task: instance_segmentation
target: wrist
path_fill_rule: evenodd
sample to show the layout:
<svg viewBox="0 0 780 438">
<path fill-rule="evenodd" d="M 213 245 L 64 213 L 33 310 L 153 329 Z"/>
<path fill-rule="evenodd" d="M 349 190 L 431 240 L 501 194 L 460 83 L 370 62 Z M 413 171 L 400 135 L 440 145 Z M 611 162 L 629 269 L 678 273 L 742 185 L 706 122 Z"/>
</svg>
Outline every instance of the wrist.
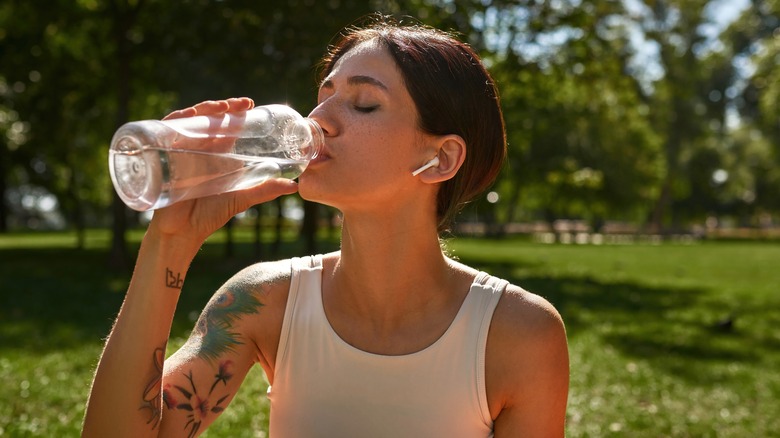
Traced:
<svg viewBox="0 0 780 438">
<path fill-rule="evenodd" d="M 205 240 L 194 237 L 188 233 L 172 233 L 166 232 L 157 227 L 153 219 L 145 233 L 141 244 L 141 248 L 147 247 L 163 255 L 167 258 L 180 259 L 189 263 L 196 255 Z"/>
<path fill-rule="evenodd" d="M 137 269 L 140 265 L 158 271 L 158 275 L 163 275 L 162 270 L 165 270 L 165 285 L 179 289 L 192 261 L 197 254 L 201 245 L 185 235 L 174 235 L 160 232 L 156 228 L 149 226 L 142 240 L 138 256 Z"/>
</svg>

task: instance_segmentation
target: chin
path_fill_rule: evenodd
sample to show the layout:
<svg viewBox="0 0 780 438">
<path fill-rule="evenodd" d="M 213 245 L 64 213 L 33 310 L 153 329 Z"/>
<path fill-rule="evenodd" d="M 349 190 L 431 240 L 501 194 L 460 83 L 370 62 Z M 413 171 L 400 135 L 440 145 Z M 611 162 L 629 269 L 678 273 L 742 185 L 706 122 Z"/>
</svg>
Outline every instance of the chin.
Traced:
<svg viewBox="0 0 780 438">
<path fill-rule="evenodd" d="M 321 186 L 316 182 L 316 178 L 309 174 L 308 175 L 304 172 L 298 179 L 298 193 L 301 198 L 307 201 L 322 203 L 326 203 L 323 195 L 323 190 L 321 190 Z"/>
</svg>

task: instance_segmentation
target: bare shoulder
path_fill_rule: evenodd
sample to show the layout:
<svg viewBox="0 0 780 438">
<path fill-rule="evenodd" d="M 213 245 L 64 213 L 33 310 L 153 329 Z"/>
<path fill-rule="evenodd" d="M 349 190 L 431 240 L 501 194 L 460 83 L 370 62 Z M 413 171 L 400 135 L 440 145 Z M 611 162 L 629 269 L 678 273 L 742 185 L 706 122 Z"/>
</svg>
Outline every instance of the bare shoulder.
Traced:
<svg viewBox="0 0 780 438">
<path fill-rule="evenodd" d="M 556 361 L 568 356 L 568 349 L 564 321 L 555 307 L 545 298 L 510 284 L 503 294 L 496 308 L 491 325 L 488 340 L 488 358 L 508 369 L 544 365 L 540 360 Z"/>
<path fill-rule="evenodd" d="M 224 283 L 216 293 L 207 307 L 243 302 L 253 302 L 256 309 L 250 314 L 256 314 L 262 319 L 267 319 L 268 313 L 273 312 L 279 307 L 284 308 L 291 279 L 291 266 L 289 260 L 280 261 L 256 263 L 241 270 Z"/>
<path fill-rule="evenodd" d="M 239 312 L 239 304 L 244 304 L 246 312 L 240 319 L 233 322 L 234 326 L 243 332 L 258 348 L 258 360 L 271 378 L 288 296 L 292 277 L 291 260 L 282 260 L 269 262 L 256 263 L 241 270 L 226 282 L 215 295 L 209 306 L 219 305 L 221 301 L 230 304 L 234 312 Z"/>
<path fill-rule="evenodd" d="M 496 309 L 493 320 L 496 335 L 501 336 L 506 342 L 534 342 L 540 337 L 543 341 L 550 337 L 565 336 L 564 322 L 556 308 L 547 300 L 518 286 L 509 284 L 501 298 Z"/>
<path fill-rule="evenodd" d="M 282 288 L 289 285 L 291 274 L 291 260 L 282 260 L 276 261 L 262 262 L 251 265 L 243 269 L 234 275 L 226 284 L 226 286 L 241 287 L 249 287 L 253 289 L 269 292 L 278 288 Z"/>
<path fill-rule="evenodd" d="M 514 285 L 509 285 L 499 301 L 491 324 L 486 352 L 486 384 L 491 414 L 495 420 L 496 437 L 503 436 L 502 430 L 512 436 L 518 433 L 528 436 L 562 436 L 569 382 L 569 367 L 568 348 L 564 322 L 556 308 L 547 299 Z"/>
<path fill-rule="evenodd" d="M 291 281 L 292 274 L 291 267 L 291 260 L 276 261 L 256 263 L 245 268 L 238 272 L 223 285 L 221 289 L 237 294 L 253 296 L 258 302 L 262 313 L 278 310 L 279 306 L 284 311 Z"/>
</svg>

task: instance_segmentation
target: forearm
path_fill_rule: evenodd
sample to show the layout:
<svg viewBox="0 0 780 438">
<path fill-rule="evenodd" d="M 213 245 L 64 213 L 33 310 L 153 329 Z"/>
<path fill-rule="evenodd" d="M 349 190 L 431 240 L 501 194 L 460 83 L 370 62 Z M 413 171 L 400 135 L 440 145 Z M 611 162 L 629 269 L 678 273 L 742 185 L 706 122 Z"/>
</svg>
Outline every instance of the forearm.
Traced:
<svg viewBox="0 0 780 438">
<path fill-rule="evenodd" d="M 142 243 L 134 273 L 123 304 L 106 344 L 95 375 L 85 417 L 83 436 L 156 436 L 161 418 L 161 378 L 166 346 L 174 313 L 186 272 L 195 253 L 194 249 L 164 238 L 150 228 Z"/>
</svg>

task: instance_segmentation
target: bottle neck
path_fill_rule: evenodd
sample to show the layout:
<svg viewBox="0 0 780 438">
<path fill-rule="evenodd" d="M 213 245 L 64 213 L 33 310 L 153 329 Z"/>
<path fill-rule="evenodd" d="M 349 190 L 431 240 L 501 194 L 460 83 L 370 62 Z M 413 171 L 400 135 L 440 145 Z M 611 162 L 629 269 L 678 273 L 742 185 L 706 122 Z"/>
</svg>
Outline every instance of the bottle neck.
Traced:
<svg viewBox="0 0 780 438">
<path fill-rule="evenodd" d="M 311 118 L 303 118 L 310 128 L 311 134 L 311 141 L 312 153 L 310 158 L 313 159 L 317 157 L 321 153 L 324 146 L 324 133 L 321 127 L 318 122 Z"/>
</svg>

